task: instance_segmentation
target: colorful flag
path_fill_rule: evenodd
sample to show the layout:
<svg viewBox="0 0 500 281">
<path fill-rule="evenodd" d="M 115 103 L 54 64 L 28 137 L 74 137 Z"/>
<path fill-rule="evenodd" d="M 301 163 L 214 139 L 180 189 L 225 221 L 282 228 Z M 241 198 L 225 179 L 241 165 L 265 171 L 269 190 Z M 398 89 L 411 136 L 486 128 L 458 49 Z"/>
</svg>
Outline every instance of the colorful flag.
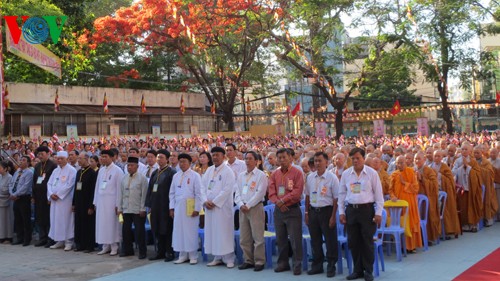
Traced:
<svg viewBox="0 0 500 281">
<path fill-rule="evenodd" d="M 499 104 L 500 104 L 500 91 L 497 91 L 496 94 L 496 103 Z M 6 92 L 7 94 L 7 89 Z"/>
<path fill-rule="evenodd" d="M 213 100 L 211 106 L 211 113 L 215 115 L 216 113 L 216 109 L 215 100 Z"/>
<path fill-rule="evenodd" d="M 399 101 L 400 100 L 396 100 L 390 112 L 391 115 L 396 115 L 401 112 L 401 107 Z"/>
<path fill-rule="evenodd" d="M 180 108 L 181 114 L 184 114 L 185 112 L 185 108 L 183 95 L 182 94 L 180 104 Z"/>
<path fill-rule="evenodd" d="M 105 93 L 103 101 L 103 110 L 106 115 L 109 111 L 107 97 L 106 93 Z"/>
<path fill-rule="evenodd" d="M 292 117 L 296 116 L 300 110 L 300 103 L 299 101 L 293 109 L 291 113 Z"/>
<path fill-rule="evenodd" d="M 246 111 L 249 112 L 251 111 L 251 107 L 250 102 L 248 97 L 247 96 L 246 107 Z"/>
<path fill-rule="evenodd" d="M 54 110 L 55 112 L 59 112 L 60 108 L 60 104 L 58 98 L 58 90 L 57 88 L 54 102 Z"/>
<path fill-rule="evenodd" d="M 144 95 L 142 95 L 141 102 L 141 113 L 146 113 L 146 105 L 144 97 Z"/>
<path fill-rule="evenodd" d="M 7 86 L 6 84 L 4 93 L 3 98 L 3 102 L 4 110 L 10 109 L 10 104 L 8 96 L 9 95 L 8 90 L 8 84 Z"/>
</svg>

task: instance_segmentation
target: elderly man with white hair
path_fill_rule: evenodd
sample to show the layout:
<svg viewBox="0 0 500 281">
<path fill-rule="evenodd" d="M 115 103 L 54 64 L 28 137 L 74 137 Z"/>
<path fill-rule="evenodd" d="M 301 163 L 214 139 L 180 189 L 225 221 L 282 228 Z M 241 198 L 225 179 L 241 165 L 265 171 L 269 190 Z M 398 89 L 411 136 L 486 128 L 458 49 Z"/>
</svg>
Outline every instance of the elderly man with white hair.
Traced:
<svg viewBox="0 0 500 281">
<path fill-rule="evenodd" d="M 47 184 L 47 194 L 50 205 L 50 226 L 49 237 L 57 242 L 49 248 L 56 249 L 64 247 L 65 252 L 71 250 L 73 245 L 74 231 L 74 216 L 72 210 L 73 193 L 76 175 L 76 170 L 70 165 L 68 165 L 68 153 L 65 151 L 59 151 L 56 158 L 58 166 L 53 172 Z"/>
</svg>

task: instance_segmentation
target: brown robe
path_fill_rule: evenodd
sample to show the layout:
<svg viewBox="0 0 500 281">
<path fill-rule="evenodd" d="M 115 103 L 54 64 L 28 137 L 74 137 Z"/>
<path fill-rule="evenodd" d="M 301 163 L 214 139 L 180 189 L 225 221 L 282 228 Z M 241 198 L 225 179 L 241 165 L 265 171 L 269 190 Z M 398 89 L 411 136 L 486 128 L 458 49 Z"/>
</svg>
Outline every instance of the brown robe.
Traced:
<svg viewBox="0 0 500 281">
<path fill-rule="evenodd" d="M 447 193 L 447 196 L 444 213 L 444 218 L 445 234 L 450 234 L 457 235 L 461 233 L 461 228 L 459 220 L 457 208 L 455 180 L 451 170 L 447 165 L 443 163 L 440 168 L 441 180 L 441 190 Z"/>
<path fill-rule="evenodd" d="M 436 241 L 439 237 L 441 233 L 441 229 L 439 212 L 438 201 L 439 190 L 438 185 L 437 176 L 434 170 L 427 166 L 423 166 L 423 172 L 421 180 L 419 180 L 419 194 L 423 194 L 428 197 L 429 205 L 428 215 L 427 222 L 427 233 L 429 241 Z"/>
<path fill-rule="evenodd" d="M 470 173 L 468 177 L 469 191 L 465 191 L 457 197 L 458 207 L 460 211 L 460 221 L 461 225 L 470 225 L 474 226 L 478 224 L 483 215 L 482 190 L 481 186 L 482 184 L 481 169 L 476 161 L 471 157 L 469 164 L 471 167 Z M 460 169 L 464 169 L 461 166 Z"/>
<path fill-rule="evenodd" d="M 382 160 L 381 161 L 381 165 L 383 170 L 386 171 L 387 171 L 389 164 L 386 162 Z"/>
<path fill-rule="evenodd" d="M 483 210 L 485 219 L 491 219 L 495 216 L 498 209 L 498 202 L 496 197 L 496 193 L 494 185 L 495 176 L 495 172 L 493 167 L 490 161 L 483 157 L 480 164 L 481 171 L 482 181 L 485 187 L 485 194 Z"/>
<path fill-rule="evenodd" d="M 390 180 L 390 176 L 389 175 L 385 170 L 381 169 L 378 173 L 382 186 L 384 196 L 385 195 L 389 195 Z"/>
</svg>

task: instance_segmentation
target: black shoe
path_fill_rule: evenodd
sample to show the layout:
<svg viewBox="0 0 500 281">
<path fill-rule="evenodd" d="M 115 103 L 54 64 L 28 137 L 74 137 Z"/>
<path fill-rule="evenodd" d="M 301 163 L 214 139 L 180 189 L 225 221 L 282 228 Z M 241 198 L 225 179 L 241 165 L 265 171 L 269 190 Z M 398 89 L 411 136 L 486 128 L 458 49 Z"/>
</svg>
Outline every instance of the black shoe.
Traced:
<svg viewBox="0 0 500 281">
<path fill-rule="evenodd" d="M 56 243 L 52 240 L 48 240 L 50 241 L 47 241 L 47 244 L 43 247 L 48 248 Z"/>
<path fill-rule="evenodd" d="M 142 259 L 141 260 L 146 258 L 146 254 L 139 254 L 139 255 L 138 259 Z"/>
<path fill-rule="evenodd" d="M 314 269 L 314 268 L 312 269 L 308 271 L 307 270 L 307 275 L 314 275 L 323 273 L 325 271 L 321 268 L 316 268 Z"/>
<path fill-rule="evenodd" d="M 295 267 L 293 271 L 293 275 L 301 275 L 302 272 L 301 267 L 300 265 L 299 267 Z"/>
<path fill-rule="evenodd" d="M 373 273 L 366 272 L 365 271 L 364 276 L 365 281 L 373 281 L 374 279 L 373 275 L 371 274 Z"/>
<path fill-rule="evenodd" d="M 119 256 L 122 257 L 132 256 L 135 254 L 132 252 L 130 253 L 120 253 Z"/>
<path fill-rule="evenodd" d="M 151 257 L 148 259 L 151 261 L 163 259 L 166 257 L 159 255 L 155 255 L 157 256 Z"/>
<path fill-rule="evenodd" d="M 83 253 L 89 253 L 93 252 L 93 250 L 87 249 L 88 250 L 84 250 Z"/>
<path fill-rule="evenodd" d="M 256 272 L 262 271 L 264 269 L 264 265 L 262 265 L 258 264 L 260 265 L 255 265 L 254 270 Z"/>
<path fill-rule="evenodd" d="M 30 245 L 32 243 L 30 242 L 25 242 L 27 243 L 23 243 L 22 246 L 25 247 Z"/>
<path fill-rule="evenodd" d="M 47 243 L 47 241 L 44 240 L 40 241 L 33 245 L 36 247 L 41 247 L 46 245 Z"/>
<path fill-rule="evenodd" d="M 10 244 L 13 245 L 19 245 L 24 244 L 24 241 L 20 240 L 18 240 Z"/>
<path fill-rule="evenodd" d="M 364 276 L 364 274 L 362 273 L 353 272 L 353 273 L 347 276 L 346 279 L 349 280 L 353 280 L 361 278 L 365 277 Z"/>
<path fill-rule="evenodd" d="M 238 266 L 238 268 L 239 270 L 243 270 L 251 268 L 254 268 L 254 265 L 252 265 L 254 264 L 244 263 Z"/>
<path fill-rule="evenodd" d="M 83 251 L 85 250 L 82 248 L 76 248 L 75 247 L 74 252 L 78 252 Z"/>
<path fill-rule="evenodd" d="M 327 268 L 327 274 L 326 274 L 328 278 L 334 277 L 336 273 L 336 268 L 335 263 L 328 263 Z"/>
<path fill-rule="evenodd" d="M 281 272 L 288 271 L 291 269 L 289 265 L 284 265 L 286 266 L 278 266 L 273 270 L 277 273 Z"/>
<path fill-rule="evenodd" d="M 165 256 L 164 262 L 170 262 L 174 260 L 175 259 L 175 255 L 172 253 L 167 253 Z"/>
</svg>

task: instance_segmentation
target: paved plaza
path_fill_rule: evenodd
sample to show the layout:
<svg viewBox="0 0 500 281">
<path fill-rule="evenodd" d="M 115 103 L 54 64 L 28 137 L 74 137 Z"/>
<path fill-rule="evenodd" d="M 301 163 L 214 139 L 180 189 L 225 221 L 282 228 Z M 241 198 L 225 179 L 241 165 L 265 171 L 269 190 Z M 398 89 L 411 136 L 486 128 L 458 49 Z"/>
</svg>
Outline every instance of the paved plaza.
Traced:
<svg viewBox="0 0 500 281">
<path fill-rule="evenodd" d="M 307 276 L 304 272 L 301 276 L 293 276 L 291 272 L 275 273 L 270 268 L 260 272 L 255 272 L 251 270 L 241 271 L 236 268 L 230 270 L 225 267 L 208 268 L 205 263 L 201 262 L 197 265 L 166 263 L 162 261 L 154 262 L 139 260 L 135 257 L 122 258 L 106 256 L 99 256 L 95 253 L 88 254 L 40 248 L 5 245 L 1 244 L 0 249 L 0 281 L 23 281 L 27 280 L 48 281 L 70 280 L 123 281 L 141 280 L 146 281 L 174 280 L 178 281 L 189 280 L 247 281 L 253 281 L 257 279 L 282 281 L 299 280 L 326 280 L 326 275 Z M 396 262 L 394 254 L 389 257 L 385 256 L 386 269 L 377 280 L 451 280 L 481 259 L 500 246 L 500 223 L 496 223 L 492 227 L 483 229 L 476 234 L 466 233 L 458 239 L 453 239 L 431 247 L 424 253 L 420 248 L 416 254 L 410 254 L 400 262 Z M 344 274 L 335 276 L 332 280 L 345 280 L 347 269 L 344 262 Z M 153 254 L 152 246 L 149 246 L 149 255 Z"/>
</svg>

